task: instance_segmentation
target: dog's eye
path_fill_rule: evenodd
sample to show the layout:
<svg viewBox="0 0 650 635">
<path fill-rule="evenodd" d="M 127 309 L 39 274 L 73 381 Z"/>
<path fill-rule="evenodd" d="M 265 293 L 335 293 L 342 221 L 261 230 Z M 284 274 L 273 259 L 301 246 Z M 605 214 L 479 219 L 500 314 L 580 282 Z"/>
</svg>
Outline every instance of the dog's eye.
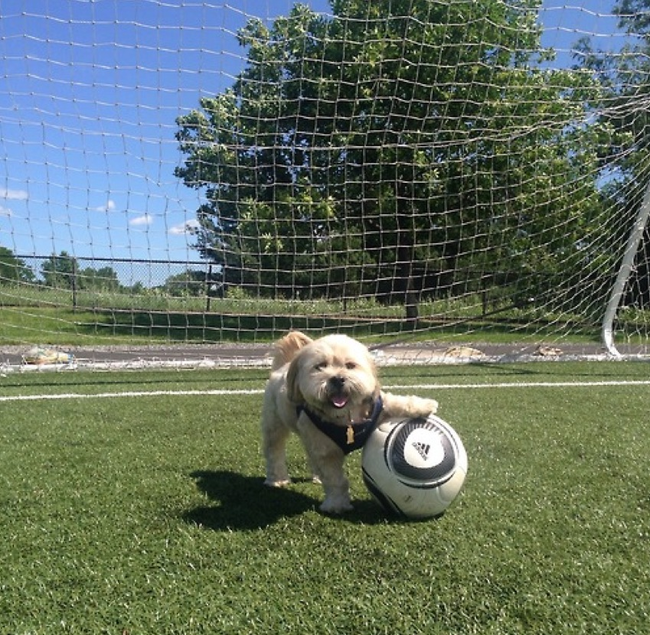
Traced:
<svg viewBox="0 0 650 635">
<path fill-rule="evenodd" d="M 354 370 L 357 366 L 358 365 L 354 362 L 350 361 L 345 363 L 345 365 L 348 370 Z"/>
<path fill-rule="evenodd" d="M 323 369 L 327 366 L 327 362 L 323 362 L 320 362 L 315 365 L 314 368 L 317 371 L 319 371 Z"/>
</svg>

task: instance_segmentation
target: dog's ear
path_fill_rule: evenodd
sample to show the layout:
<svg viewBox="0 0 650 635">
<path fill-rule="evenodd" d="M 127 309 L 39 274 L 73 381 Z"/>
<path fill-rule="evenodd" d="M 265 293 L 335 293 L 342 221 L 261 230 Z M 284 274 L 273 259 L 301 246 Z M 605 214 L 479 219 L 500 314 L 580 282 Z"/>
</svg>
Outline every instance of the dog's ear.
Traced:
<svg viewBox="0 0 650 635">
<path fill-rule="evenodd" d="M 292 360 L 289 365 L 286 377 L 286 383 L 287 397 L 294 403 L 298 404 L 303 403 L 304 400 L 298 384 L 298 375 L 300 371 L 301 356 L 299 352 Z"/>
<path fill-rule="evenodd" d="M 380 383 L 378 371 L 375 359 L 370 350 L 366 349 L 365 354 L 366 362 L 366 366 L 368 370 L 372 375 L 375 381 L 377 387 L 377 391 L 381 390 L 380 389 Z"/>
</svg>

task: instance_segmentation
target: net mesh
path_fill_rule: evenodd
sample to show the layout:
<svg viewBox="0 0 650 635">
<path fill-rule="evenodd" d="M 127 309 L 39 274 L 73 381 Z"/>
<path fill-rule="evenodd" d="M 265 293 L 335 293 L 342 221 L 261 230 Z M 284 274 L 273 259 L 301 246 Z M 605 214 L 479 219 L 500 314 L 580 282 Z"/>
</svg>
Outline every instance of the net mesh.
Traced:
<svg viewBox="0 0 650 635">
<path fill-rule="evenodd" d="M 601 350 L 600 334 L 613 287 L 650 178 L 647 148 L 649 2 L 642 0 L 543 0 L 385 0 L 369 3 L 356 0 L 188 2 L 94 0 L 36 5 L 25 0 L 11 0 L 2 4 L 0 67 L 0 346 L 60 345 L 137 347 L 183 343 L 269 342 L 291 327 L 317 334 L 342 330 L 369 342 L 426 341 L 431 348 L 467 351 L 508 345 L 511 350 Z M 635 246 L 632 266 L 612 319 L 617 344 L 623 352 L 647 353 L 650 303 L 649 241 L 646 229 Z"/>
</svg>

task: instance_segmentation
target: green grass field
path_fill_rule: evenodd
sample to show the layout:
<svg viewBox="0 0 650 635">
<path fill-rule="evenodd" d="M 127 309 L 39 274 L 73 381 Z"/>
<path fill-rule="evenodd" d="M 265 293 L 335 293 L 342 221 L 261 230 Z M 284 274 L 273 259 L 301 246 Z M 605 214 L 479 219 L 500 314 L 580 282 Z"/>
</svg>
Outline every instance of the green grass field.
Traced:
<svg viewBox="0 0 650 635">
<path fill-rule="evenodd" d="M 347 461 L 356 511 L 337 519 L 317 513 L 322 490 L 309 482 L 303 453 L 295 439 L 290 448 L 295 484 L 278 492 L 262 487 L 263 464 L 259 449 L 258 422 L 265 371 L 220 371 L 9 374 L 0 378 L 0 632 L 4 634 L 106 633 L 125 635 L 277 633 L 320 634 L 602 634 L 646 632 L 650 606 L 650 489 L 648 415 L 650 408 L 650 367 L 644 363 L 538 363 L 523 365 L 418 367 L 383 369 L 383 383 L 393 391 L 438 398 L 442 416 L 459 431 L 468 452 L 470 469 L 463 493 L 440 521 L 402 522 L 386 518 L 366 492 L 360 476 L 360 453 Z"/>
<path fill-rule="evenodd" d="M 228 299 L 213 299 L 210 310 L 206 310 L 206 298 L 144 295 L 80 293 L 78 306 L 73 306 L 70 292 L 39 287 L 4 287 L 0 286 L 0 345 L 46 344 L 63 346 L 76 345 L 122 345 L 219 342 L 272 342 L 292 329 L 316 332 L 342 332 L 366 340 L 385 341 L 387 336 L 406 335 L 411 341 L 441 339 L 446 341 L 508 343 L 538 343 L 542 340 L 557 342 L 559 338 L 573 343 L 600 342 L 600 319 L 515 308 L 498 303 L 485 303 L 482 295 L 426 301 L 419 303 L 419 320 L 417 326 L 405 319 L 403 305 L 385 305 L 360 298 L 346 303 L 323 300 L 297 301 L 242 297 L 234 289 Z M 643 340 L 648 316 L 640 312 L 628 313 L 625 325 L 619 319 L 618 328 L 631 334 L 632 341 Z"/>
</svg>

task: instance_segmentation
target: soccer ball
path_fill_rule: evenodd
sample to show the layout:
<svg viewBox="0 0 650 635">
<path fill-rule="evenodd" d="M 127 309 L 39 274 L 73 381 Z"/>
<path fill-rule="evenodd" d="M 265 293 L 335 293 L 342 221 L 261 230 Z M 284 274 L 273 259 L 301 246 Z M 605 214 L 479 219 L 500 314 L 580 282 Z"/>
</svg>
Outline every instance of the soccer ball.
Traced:
<svg viewBox="0 0 650 635">
<path fill-rule="evenodd" d="M 405 518 L 416 519 L 434 518 L 442 515 L 462 489 L 468 467 L 467 455 L 460 437 L 450 425 L 432 413 L 428 418 L 392 419 L 382 423 L 371 433 L 362 450 L 362 471 L 364 483 L 373 497 L 385 510 Z"/>
</svg>

